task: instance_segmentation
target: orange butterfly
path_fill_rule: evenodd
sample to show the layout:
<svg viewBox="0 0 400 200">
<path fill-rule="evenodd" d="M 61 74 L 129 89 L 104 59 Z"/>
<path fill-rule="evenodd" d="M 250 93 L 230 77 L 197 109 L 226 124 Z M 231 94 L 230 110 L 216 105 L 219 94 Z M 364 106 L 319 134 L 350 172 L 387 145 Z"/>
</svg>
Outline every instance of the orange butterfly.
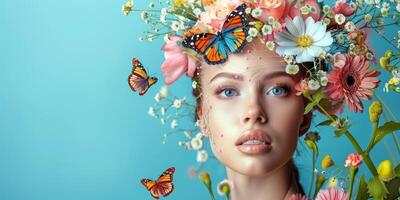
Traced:
<svg viewBox="0 0 400 200">
<path fill-rule="evenodd" d="M 176 168 L 172 167 L 164 171 L 162 175 L 155 181 L 148 179 L 142 179 L 141 182 L 155 199 L 159 199 L 160 195 L 160 194 L 165 197 L 167 196 L 173 191 L 174 187 L 173 182 L 172 184 L 173 178 L 173 174 Z"/>
<path fill-rule="evenodd" d="M 144 95 L 147 91 L 153 84 L 157 82 L 158 79 L 155 77 L 149 77 L 146 71 L 141 63 L 138 59 L 134 58 L 132 60 L 132 67 L 133 65 L 132 71 L 128 78 L 128 81 L 129 85 L 133 91 L 139 91 L 139 95 Z"/>
</svg>

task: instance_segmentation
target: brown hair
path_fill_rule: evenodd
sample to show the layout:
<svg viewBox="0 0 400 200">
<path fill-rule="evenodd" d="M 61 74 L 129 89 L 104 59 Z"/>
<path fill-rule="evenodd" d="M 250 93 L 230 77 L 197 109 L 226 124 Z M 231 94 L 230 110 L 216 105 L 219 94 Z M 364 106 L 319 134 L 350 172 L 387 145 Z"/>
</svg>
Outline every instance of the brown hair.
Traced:
<svg viewBox="0 0 400 200">
<path fill-rule="evenodd" d="M 200 82 L 200 75 L 201 67 L 197 67 L 195 74 L 191 80 L 197 83 L 195 88 L 193 88 L 192 93 L 192 94 L 196 99 L 196 110 L 195 121 L 199 120 L 199 113 L 201 113 L 202 98 L 201 91 L 202 93 L 202 88 Z M 287 162 L 290 174 L 291 180 L 291 184 L 296 184 L 294 185 L 298 193 L 305 195 L 304 189 L 303 188 L 300 182 L 299 172 L 298 169 L 293 160 L 293 158 L 292 158 Z M 299 131 L 299 136 L 301 136 L 307 132 L 311 124 L 312 116 L 312 112 L 311 112 L 306 115 L 304 115 L 305 124 L 303 124 L 303 125 Z M 304 62 L 306 63 L 301 63 L 299 69 L 300 67 L 299 76 L 303 78 L 307 76 L 307 71 L 313 68 L 314 64 L 313 62 Z M 305 98 L 304 99 L 304 107 L 308 104 L 309 100 Z"/>
</svg>

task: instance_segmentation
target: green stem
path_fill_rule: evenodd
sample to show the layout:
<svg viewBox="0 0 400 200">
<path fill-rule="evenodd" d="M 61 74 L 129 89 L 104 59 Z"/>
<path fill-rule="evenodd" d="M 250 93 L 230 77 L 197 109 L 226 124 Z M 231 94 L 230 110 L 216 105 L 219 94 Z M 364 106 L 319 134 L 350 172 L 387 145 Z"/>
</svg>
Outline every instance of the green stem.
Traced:
<svg viewBox="0 0 400 200">
<path fill-rule="evenodd" d="M 315 158 L 316 156 L 314 150 L 313 152 L 312 167 L 312 174 L 310 186 L 308 194 L 309 198 L 311 194 L 311 193 L 314 180 L 315 173 L 314 171 L 315 167 L 315 163 L 316 159 Z"/>
<path fill-rule="evenodd" d="M 357 169 L 353 167 L 350 167 L 350 185 L 347 197 L 347 200 L 350 200 L 352 195 L 353 188 L 355 176 L 356 172 L 357 174 Z"/>
<path fill-rule="evenodd" d="M 379 122 L 374 122 L 373 125 L 373 134 L 368 145 L 367 150 L 366 148 L 365 153 L 367 153 L 368 154 L 372 149 L 375 144 L 375 139 L 377 135 L 377 131 L 378 125 Z"/>
<path fill-rule="evenodd" d="M 210 194 L 212 200 L 215 200 L 215 198 L 211 188 L 208 188 L 208 190 Z"/>
</svg>

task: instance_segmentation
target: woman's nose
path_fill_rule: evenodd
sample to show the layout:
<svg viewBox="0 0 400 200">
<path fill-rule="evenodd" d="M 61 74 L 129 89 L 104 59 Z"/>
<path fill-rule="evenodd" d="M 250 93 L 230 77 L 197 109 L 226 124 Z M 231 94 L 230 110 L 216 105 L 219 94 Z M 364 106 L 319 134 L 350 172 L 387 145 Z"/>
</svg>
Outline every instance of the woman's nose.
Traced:
<svg viewBox="0 0 400 200">
<path fill-rule="evenodd" d="M 248 108 L 249 109 L 244 112 L 243 120 L 242 118 L 243 123 L 248 123 L 253 124 L 257 122 L 260 123 L 266 123 L 267 121 L 267 117 L 265 112 L 263 106 L 259 100 L 255 100 L 251 102 L 250 101 Z"/>
</svg>

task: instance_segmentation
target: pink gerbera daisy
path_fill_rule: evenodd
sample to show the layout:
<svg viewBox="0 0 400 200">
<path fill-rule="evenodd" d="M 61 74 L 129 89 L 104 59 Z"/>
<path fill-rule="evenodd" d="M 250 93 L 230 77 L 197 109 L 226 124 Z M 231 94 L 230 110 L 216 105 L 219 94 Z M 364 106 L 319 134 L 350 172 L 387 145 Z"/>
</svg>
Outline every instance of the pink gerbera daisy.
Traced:
<svg viewBox="0 0 400 200">
<path fill-rule="evenodd" d="M 331 189 L 327 190 L 321 190 L 317 195 L 316 200 L 346 200 L 347 198 L 347 194 L 341 189 Z"/>
<path fill-rule="evenodd" d="M 307 200 L 309 199 L 305 196 L 299 193 L 297 194 L 292 194 L 289 198 L 289 200 Z"/>
<path fill-rule="evenodd" d="M 354 56 L 339 54 L 335 58 L 334 68 L 328 75 L 328 84 L 326 90 L 326 92 L 334 102 L 342 101 L 344 97 L 346 104 L 350 107 L 350 111 L 354 112 L 363 111 L 363 105 L 360 99 L 361 98 L 370 100 L 374 88 L 378 87 L 380 80 L 375 76 L 379 76 L 380 72 L 375 70 L 370 70 L 368 62 L 364 56 Z"/>
</svg>

